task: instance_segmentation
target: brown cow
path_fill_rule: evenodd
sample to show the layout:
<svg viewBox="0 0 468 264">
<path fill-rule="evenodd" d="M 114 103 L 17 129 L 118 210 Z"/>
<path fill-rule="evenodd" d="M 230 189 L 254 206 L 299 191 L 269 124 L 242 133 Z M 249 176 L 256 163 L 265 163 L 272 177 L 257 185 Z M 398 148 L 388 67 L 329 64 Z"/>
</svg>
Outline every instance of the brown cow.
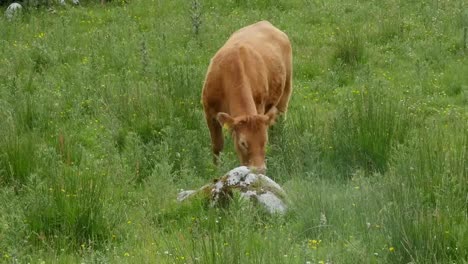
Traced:
<svg viewBox="0 0 468 264">
<path fill-rule="evenodd" d="M 224 45 L 211 60 L 205 79 L 202 95 L 202 99 L 206 119 L 210 132 L 215 164 L 224 145 L 222 126 L 228 127 L 232 135 L 236 151 L 242 165 L 248 166 L 264 172 L 266 168 L 265 161 L 265 149 L 268 138 L 267 129 L 274 122 L 277 112 L 286 113 L 290 96 L 292 91 L 292 51 L 290 42 L 287 35 L 265 20 L 243 28 L 232 34 Z"/>
</svg>

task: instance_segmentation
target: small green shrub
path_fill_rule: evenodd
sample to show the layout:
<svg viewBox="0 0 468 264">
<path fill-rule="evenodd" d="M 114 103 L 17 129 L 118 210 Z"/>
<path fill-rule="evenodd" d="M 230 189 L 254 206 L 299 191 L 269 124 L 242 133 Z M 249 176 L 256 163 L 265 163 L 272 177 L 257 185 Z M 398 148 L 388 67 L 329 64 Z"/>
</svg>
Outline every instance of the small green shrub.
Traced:
<svg viewBox="0 0 468 264">
<path fill-rule="evenodd" d="M 191 3 L 190 10 L 190 14 L 192 26 L 192 30 L 195 36 L 198 36 L 200 31 L 200 28 L 202 24 L 202 7 L 200 1 L 196 0 L 192 0 Z"/>
</svg>

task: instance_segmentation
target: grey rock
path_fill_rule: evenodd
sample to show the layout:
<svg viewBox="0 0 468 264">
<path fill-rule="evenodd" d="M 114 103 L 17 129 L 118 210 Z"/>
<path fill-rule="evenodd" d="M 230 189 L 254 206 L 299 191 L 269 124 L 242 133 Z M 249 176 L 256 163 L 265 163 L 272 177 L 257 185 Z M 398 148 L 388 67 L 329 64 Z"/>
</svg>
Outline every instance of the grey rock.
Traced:
<svg viewBox="0 0 468 264">
<path fill-rule="evenodd" d="M 248 168 L 244 166 L 240 166 L 230 171 L 222 177 L 213 181 L 213 182 L 205 185 L 196 190 L 181 191 L 176 199 L 180 202 L 196 195 L 201 195 L 209 199 L 211 206 L 215 206 L 222 201 L 229 200 L 231 194 L 235 191 L 241 192 L 239 196 L 262 206 L 271 214 L 283 214 L 287 211 L 286 194 L 279 184 L 278 184 L 268 177 L 262 174 L 257 174 L 253 172 Z"/>
<path fill-rule="evenodd" d="M 11 3 L 7 8 L 5 12 L 5 17 L 9 20 L 11 21 L 12 20 L 22 12 L 22 8 L 21 4 L 17 3 Z"/>
</svg>

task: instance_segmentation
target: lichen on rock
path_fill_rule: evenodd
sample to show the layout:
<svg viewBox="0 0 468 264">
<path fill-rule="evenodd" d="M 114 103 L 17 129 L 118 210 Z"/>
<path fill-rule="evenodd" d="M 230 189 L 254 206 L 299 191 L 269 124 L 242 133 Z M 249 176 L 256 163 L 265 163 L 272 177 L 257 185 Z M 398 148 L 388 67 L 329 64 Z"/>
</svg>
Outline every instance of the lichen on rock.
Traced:
<svg viewBox="0 0 468 264">
<path fill-rule="evenodd" d="M 230 171 L 225 175 L 218 179 L 216 179 L 211 183 L 207 184 L 196 190 L 183 191 L 179 193 L 177 200 L 181 202 L 196 195 L 202 195 L 209 199 L 210 206 L 217 206 L 221 201 L 225 201 L 229 199 L 234 191 L 238 191 L 241 197 L 260 205 L 265 208 L 268 212 L 272 214 L 276 213 L 283 214 L 287 211 L 286 198 L 286 194 L 279 184 L 278 184 L 268 177 L 262 174 L 257 174 L 253 172 L 248 168 L 244 166 L 240 166 Z"/>
</svg>

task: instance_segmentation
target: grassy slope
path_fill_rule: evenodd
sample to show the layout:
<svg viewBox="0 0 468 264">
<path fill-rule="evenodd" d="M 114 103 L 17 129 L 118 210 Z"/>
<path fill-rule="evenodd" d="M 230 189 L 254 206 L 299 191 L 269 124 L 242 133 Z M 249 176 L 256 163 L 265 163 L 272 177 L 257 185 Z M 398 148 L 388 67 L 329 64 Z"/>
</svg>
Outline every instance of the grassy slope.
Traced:
<svg viewBox="0 0 468 264">
<path fill-rule="evenodd" d="M 268 1 L 203 1 L 200 10 L 189 1 L 140 1 L 124 5 L 115 2 L 104 7 L 91 5 L 57 8 L 55 12 L 30 10 L 20 19 L 11 23 L 0 18 L 0 262 L 38 262 L 221 263 L 347 263 L 467 263 L 468 227 L 467 221 L 468 61 L 463 45 L 463 28 L 468 26 L 468 8 L 463 1 Z M 237 165 L 230 140 L 220 169 L 211 164 L 209 140 L 199 100 L 204 74 L 210 57 L 235 29 L 262 19 L 269 20 L 290 35 L 294 50 L 294 91 L 287 120 L 272 129 L 268 155 L 269 175 L 282 184 L 291 197 L 291 212 L 284 218 L 269 217 L 237 200 L 228 211 L 207 209 L 197 201 L 181 205 L 173 202 L 179 188 L 194 188 Z M 193 33 L 197 17 L 202 18 L 199 34 Z"/>
</svg>

